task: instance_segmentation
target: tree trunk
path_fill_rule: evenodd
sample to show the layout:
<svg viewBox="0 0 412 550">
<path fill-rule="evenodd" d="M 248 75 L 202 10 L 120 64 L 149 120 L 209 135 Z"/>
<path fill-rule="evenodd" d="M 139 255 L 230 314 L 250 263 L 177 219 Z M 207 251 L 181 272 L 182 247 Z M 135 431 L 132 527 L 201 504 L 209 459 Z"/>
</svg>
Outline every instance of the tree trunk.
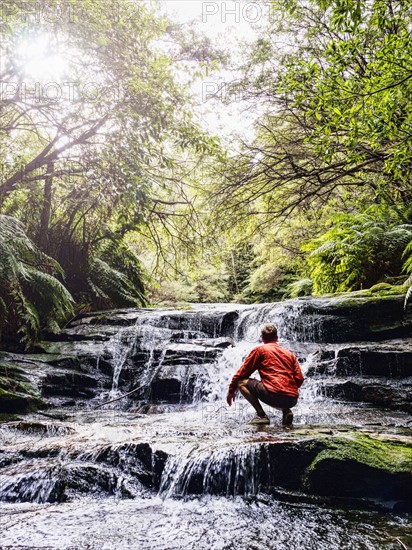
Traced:
<svg viewBox="0 0 412 550">
<path fill-rule="evenodd" d="M 39 238 L 39 248 L 48 255 L 49 252 L 50 245 L 49 238 L 49 227 L 51 212 L 52 195 L 53 177 L 54 163 L 48 163 L 47 165 L 43 196 L 43 205 L 41 215 Z"/>
</svg>

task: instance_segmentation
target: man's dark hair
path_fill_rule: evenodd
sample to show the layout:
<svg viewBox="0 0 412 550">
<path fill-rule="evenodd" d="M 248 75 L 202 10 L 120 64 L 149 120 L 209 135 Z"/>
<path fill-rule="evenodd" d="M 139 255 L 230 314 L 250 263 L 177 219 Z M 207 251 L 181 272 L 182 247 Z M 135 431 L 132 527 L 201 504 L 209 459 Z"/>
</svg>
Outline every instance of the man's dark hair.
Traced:
<svg viewBox="0 0 412 550">
<path fill-rule="evenodd" d="M 272 342 L 277 340 L 278 336 L 277 331 L 277 327 L 273 324 L 267 324 L 262 327 L 261 333 L 262 339 L 266 342 Z"/>
</svg>

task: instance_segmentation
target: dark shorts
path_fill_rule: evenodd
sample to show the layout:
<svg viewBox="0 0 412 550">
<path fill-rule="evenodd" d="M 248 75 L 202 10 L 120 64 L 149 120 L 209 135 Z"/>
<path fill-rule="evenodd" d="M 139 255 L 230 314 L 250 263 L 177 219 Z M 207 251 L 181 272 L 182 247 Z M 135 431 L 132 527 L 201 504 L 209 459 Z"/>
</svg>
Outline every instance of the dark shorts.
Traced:
<svg viewBox="0 0 412 550">
<path fill-rule="evenodd" d="M 266 389 L 261 381 L 254 379 L 248 379 L 247 383 L 247 387 L 251 393 L 261 401 L 266 404 L 275 408 L 286 409 L 294 407 L 297 403 L 298 398 L 284 394 L 271 392 Z"/>
</svg>

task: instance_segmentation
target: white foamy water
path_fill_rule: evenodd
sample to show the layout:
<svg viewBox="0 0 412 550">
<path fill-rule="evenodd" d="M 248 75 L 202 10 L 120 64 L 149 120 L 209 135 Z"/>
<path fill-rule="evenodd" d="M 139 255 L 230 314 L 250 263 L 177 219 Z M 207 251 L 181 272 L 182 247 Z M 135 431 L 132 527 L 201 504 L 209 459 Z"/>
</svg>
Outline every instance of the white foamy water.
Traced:
<svg viewBox="0 0 412 550">
<path fill-rule="evenodd" d="M 406 519 L 384 517 L 378 514 L 357 512 L 353 513 L 307 505 L 281 504 L 268 497 L 256 498 L 252 501 L 219 497 L 202 497 L 184 501 L 178 500 L 163 501 L 159 498 L 126 500 L 110 499 L 93 500 L 83 499 L 70 503 L 44 506 L 22 505 L 4 505 L 2 511 L 1 544 L 2 549 L 14 548 L 57 550 L 225 550 L 231 548 L 242 550 L 338 550 L 347 549 L 378 550 L 397 550 L 401 547 L 396 539 L 407 527 Z"/>
</svg>

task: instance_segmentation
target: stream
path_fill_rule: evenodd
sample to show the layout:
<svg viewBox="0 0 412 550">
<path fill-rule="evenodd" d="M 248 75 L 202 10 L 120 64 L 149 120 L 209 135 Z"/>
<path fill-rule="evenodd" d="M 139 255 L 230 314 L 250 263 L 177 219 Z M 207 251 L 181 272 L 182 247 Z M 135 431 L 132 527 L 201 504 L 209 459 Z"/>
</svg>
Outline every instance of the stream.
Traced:
<svg viewBox="0 0 412 550">
<path fill-rule="evenodd" d="M 295 300 L 258 306 L 225 304 L 193 305 L 193 310 L 124 310 L 80 316 L 71 322 L 57 339 L 46 341 L 34 355 L 5 354 L 3 360 L 23 366 L 52 408 L 0 423 L 0 549 L 87 550 L 205 549 L 278 550 L 393 549 L 412 548 L 411 513 L 399 511 L 392 496 L 382 509 L 308 497 L 288 479 L 289 459 L 279 460 L 272 449 L 281 447 L 287 455 L 295 444 L 308 443 L 318 436 L 355 433 L 412 439 L 412 423 L 408 406 L 411 383 L 412 338 L 392 328 L 378 327 L 380 336 L 370 336 L 366 316 L 349 323 L 342 316 L 329 312 L 330 302 Z M 281 427 L 281 412 L 266 407 L 272 424 L 262 427 L 247 425 L 254 411 L 240 396 L 230 409 L 225 402 L 228 383 L 249 351 L 258 344 L 261 323 L 276 322 L 281 344 L 296 353 L 306 377 L 294 415 L 293 428 Z M 129 397 L 105 404 L 135 389 Z"/>
</svg>

